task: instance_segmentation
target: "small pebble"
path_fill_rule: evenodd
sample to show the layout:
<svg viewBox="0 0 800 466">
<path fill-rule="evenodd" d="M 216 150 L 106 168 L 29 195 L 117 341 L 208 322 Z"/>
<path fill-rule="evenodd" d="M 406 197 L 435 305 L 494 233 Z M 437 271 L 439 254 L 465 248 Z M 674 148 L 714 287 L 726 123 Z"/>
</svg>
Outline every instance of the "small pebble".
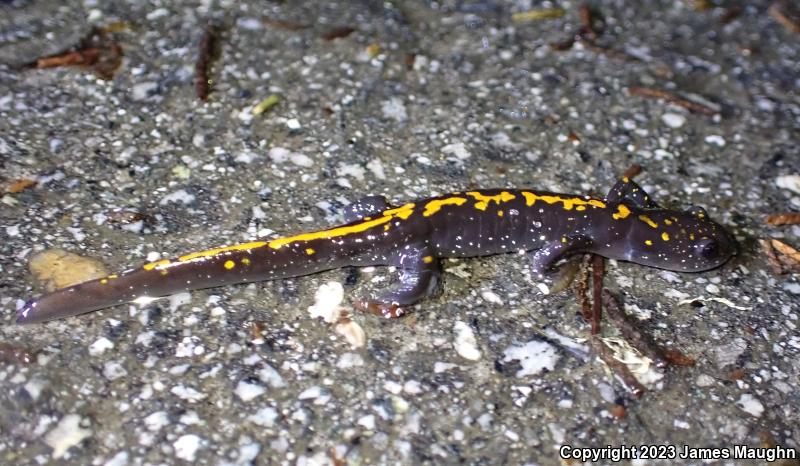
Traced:
<svg viewBox="0 0 800 466">
<path fill-rule="evenodd" d="M 683 126 L 686 122 L 686 118 L 682 115 L 674 113 L 664 113 L 661 118 L 664 123 L 671 128 L 679 128 Z"/>
</svg>

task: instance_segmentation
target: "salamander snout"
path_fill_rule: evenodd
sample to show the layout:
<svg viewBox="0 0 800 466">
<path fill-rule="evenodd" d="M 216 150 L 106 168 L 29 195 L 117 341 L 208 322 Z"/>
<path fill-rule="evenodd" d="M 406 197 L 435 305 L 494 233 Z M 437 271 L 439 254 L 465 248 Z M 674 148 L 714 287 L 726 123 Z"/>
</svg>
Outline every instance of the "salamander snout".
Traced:
<svg viewBox="0 0 800 466">
<path fill-rule="evenodd" d="M 628 237 L 628 259 L 634 262 L 669 270 L 683 272 L 699 272 L 719 267 L 731 258 L 736 252 L 736 244 L 734 239 L 722 226 L 710 219 L 703 208 L 693 207 L 687 211 L 655 210 L 644 211 L 633 225 Z"/>
</svg>

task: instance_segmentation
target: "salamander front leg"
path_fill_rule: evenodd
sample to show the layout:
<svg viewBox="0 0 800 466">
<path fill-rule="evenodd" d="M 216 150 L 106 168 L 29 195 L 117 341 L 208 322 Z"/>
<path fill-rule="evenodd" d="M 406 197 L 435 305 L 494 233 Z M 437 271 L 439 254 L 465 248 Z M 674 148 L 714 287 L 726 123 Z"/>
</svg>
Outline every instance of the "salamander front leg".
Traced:
<svg viewBox="0 0 800 466">
<path fill-rule="evenodd" d="M 593 243 L 589 237 L 582 235 L 576 235 L 574 236 L 565 236 L 558 240 L 550 242 L 542 248 L 531 253 L 531 270 L 535 275 L 542 276 L 559 260 L 569 255 L 580 252 L 587 252 L 591 247 Z"/>
<path fill-rule="evenodd" d="M 356 303 L 356 307 L 362 310 L 389 318 L 397 318 L 405 313 L 404 306 L 413 304 L 430 294 L 435 288 L 440 279 L 441 271 L 439 261 L 428 248 L 409 246 L 399 255 L 397 263 L 400 274 L 400 283 L 394 287 L 381 293 L 373 298 L 368 298 Z"/>
<path fill-rule="evenodd" d="M 655 209 L 660 207 L 637 183 L 626 177 L 623 177 L 617 181 L 606 196 L 606 200 L 611 203 L 619 203 L 624 200 L 628 200 L 635 206 L 646 209 Z"/>
</svg>

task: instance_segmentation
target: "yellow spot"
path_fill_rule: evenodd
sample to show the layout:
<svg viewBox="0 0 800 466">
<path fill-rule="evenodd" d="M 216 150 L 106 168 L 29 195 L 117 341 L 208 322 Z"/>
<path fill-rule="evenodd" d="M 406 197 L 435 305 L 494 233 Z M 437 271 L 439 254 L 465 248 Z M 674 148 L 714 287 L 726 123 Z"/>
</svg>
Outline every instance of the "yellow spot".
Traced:
<svg viewBox="0 0 800 466">
<path fill-rule="evenodd" d="M 194 259 L 214 256 L 221 253 L 254 249 L 262 247 L 268 243 L 265 242 L 250 242 L 231 246 L 223 247 L 192 253 L 180 257 L 177 259 L 181 262 L 189 261 Z"/>
<path fill-rule="evenodd" d="M 103 284 L 107 284 L 108 282 L 109 281 L 105 278 L 104 278 L 100 280 L 100 283 Z"/>
<path fill-rule="evenodd" d="M 648 246 L 651 246 L 653 244 L 651 240 L 645 240 L 645 244 Z"/>
<path fill-rule="evenodd" d="M 502 210 L 499 210 L 497 213 L 497 214 L 499 217 L 503 217 L 504 214 Z"/>
<path fill-rule="evenodd" d="M 574 208 L 577 210 L 584 210 L 586 206 L 590 206 L 598 208 L 606 208 L 606 204 L 600 200 L 594 199 L 586 199 L 578 197 L 565 198 L 557 195 L 540 195 L 527 191 L 521 193 L 526 200 L 526 205 L 531 206 L 535 204 L 535 202 L 540 200 L 550 204 L 561 203 L 564 210 L 570 210 Z"/>
<path fill-rule="evenodd" d="M 168 270 L 166 269 L 161 269 L 160 272 L 162 276 L 166 275 L 168 274 Z"/>
<path fill-rule="evenodd" d="M 227 260 L 224 264 L 224 267 L 229 270 L 234 268 L 235 266 L 235 262 L 231 260 Z"/>
<path fill-rule="evenodd" d="M 670 219 L 664 219 L 664 223 L 669 226 L 670 225 L 674 224 L 673 223 Z"/>
<path fill-rule="evenodd" d="M 568 241 L 566 236 L 562 236 L 561 241 L 563 243 L 567 243 L 567 241 Z"/>
<path fill-rule="evenodd" d="M 307 255 L 313 255 L 315 252 L 315 250 L 311 248 L 306 248 L 305 251 Z"/>
<path fill-rule="evenodd" d="M 390 229 L 390 225 L 389 224 L 385 224 L 387 225 L 384 225 L 384 231 L 388 231 Z"/>
<path fill-rule="evenodd" d="M 631 180 L 627 177 L 623 177 L 622 180 L 625 183 L 629 183 L 630 181 Z"/>
<path fill-rule="evenodd" d="M 690 234 L 689 237 L 690 240 L 693 241 L 695 240 L 695 236 L 694 234 Z"/>
<path fill-rule="evenodd" d="M 460 206 L 467 202 L 467 198 L 457 197 L 451 197 L 449 198 L 429 201 L 425 206 L 425 209 L 423 213 L 423 216 L 427 217 L 432 215 L 439 211 L 444 205 L 456 205 Z"/>
<path fill-rule="evenodd" d="M 423 262 L 427 264 L 433 262 L 433 257 L 431 256 L 424 256 L 423 258 Z"/>
<path fill-rule="evenodd" d="M 242 262 L 243 265 L 250 265 L 251 263 L 250 259 L 245 257 L 246 258 L 243 258 L 241 262 Z"/>
<path fill-rule="evenodd" d="M 495 201 L 498 205 L 502 203 L 510 201 L 516 198 L 516 196 L 508 192 L 504 191 L 496 195 L 488 196 L 476 191 L 473 191 L 465 193 L 471 196 L 477 201 L 474 207 L 479 210 L 486 210 L 490 202 Z"/>
<path fill-rule="evenodd" d="M 648 217 L 644 215 L 640 215 L 638 218 L 642 221 L 646 223 L 651 227 L 654 228 L 658 228 L 658 224 Z"/>
<path fill-rule="evenodd" d="M 343 226 L 336 227 L 331 229 L 299 234 L 294 236 L 279 238 L 268 242 L 267 245 L 273 249 L 278 249 L 285 245 L 302 241 L 309 241 L 319 239 L 328 239 L 341 237 L 366 231 L 374 227 L 381 225 L 386 229 L 387 224 L 395 218 L 406 219 L 412 214 L 415 204 L 409 203 L 400 207 L 383 211 L 382 216 L 371 220 Z"/>
<path fill-rule="evenodd" d="M 116 274 L 112 274 L 107 277 L 109 279 L 114 279 L 118 278 L 118 275 Z"/>
<path fill-rule="evenodd" d="M 668 234 L 669 233 L 663 232 L 661 236 L 662 240 L 665 241 L 669 241 L 670 238 Z"/>
<path fill-rule="evenodd" d="M 154 269 L 161 268 L 170 264 L 172 262 L 171 261 L 167 259 L 163 259 L 158 261 L 146 264 L 143 266 L 144 270 L 145 270 L 149 271 Z"/>
<path fill-rule="evenodd" d="M 625 205 L 621 204 L 620 203 L 617 207 L 617 212 L 611 215 L 615 220 L 623 219 L 629 216 L 631 212 Z"/>
<path fill-rule="evenodd" d="M 407 203 L 402 206 L 392 209 L 386 210 L 382 212 L 383 217 L 379 217 L 379 218 L 375 220 L 379 220 L 384 217 L 397 217 L 404 220 L 408 218 L 413 212 L 415 205 L 414 203 Z"/>
</svg>

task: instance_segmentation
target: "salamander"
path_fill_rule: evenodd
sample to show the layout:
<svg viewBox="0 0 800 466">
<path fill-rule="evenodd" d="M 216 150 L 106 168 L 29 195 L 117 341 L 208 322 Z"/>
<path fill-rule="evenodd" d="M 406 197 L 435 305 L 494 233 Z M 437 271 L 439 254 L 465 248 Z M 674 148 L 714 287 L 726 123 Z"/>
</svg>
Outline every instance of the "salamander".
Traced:
<svg viewBox="0 0 800 466">
<path fill-rule="evenodd" d="M 395 265 L 399 271 L 399 284 L 363 301 L 367 308 L 391 316 L 398 316 L 403 307 L 415 303 L 433 291 L 441 276 L 440 259 L 484 256 L 512 252 L 529 252 L 532 272 L 541 276 L 562 258 L 575 253 L 593 253 L 606 257 L 679 272 L 700 272 L 720 266 L 734 254 L 736 248 L 734 239 L 700 207 L 680 211 L 661 208 L 632 179 L 620 178 L 604 198 L 532 190 L 486 189 L 452 193 L 393 206 L 382 196 L 368 196 L 345 207 L 345 224 L 326 229 L 273 239 L 216 248 L 152 262 L 131 270 L 54 291 L 26 304 L 18 314 L 18 323 L 39 322 L 76 315 L 125 303 L 144 297 L 163 297 L 177 292 L 234 284 L 301 276 L 345 266 Z"/>
</svg>

